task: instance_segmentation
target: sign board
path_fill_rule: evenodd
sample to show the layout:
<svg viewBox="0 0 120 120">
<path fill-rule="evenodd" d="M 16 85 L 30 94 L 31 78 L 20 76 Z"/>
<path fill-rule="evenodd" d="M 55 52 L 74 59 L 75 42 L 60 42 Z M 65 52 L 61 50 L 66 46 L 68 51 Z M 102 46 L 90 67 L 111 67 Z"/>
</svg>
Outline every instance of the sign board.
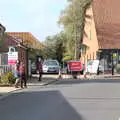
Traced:
<svg viewBox="0 0 120 120">
<path fill-rule="evenodd" d="M 93 73 L 97 74 L 98 69 L 99 65 L 99 60 L 89 60 L 87 64 L 86 71 L 86 72 L 91 73 Z"/>
<path fill-rule="evenodd" d="M 67 64 L 68 69 L 69 73 L 71 71 L 76 71 L 77 72 L 82 71 L 83 66 L 81 62 L 79 61 L 69 61 Z"/>
<path fill-rule="evenodd" d="M 16 52 L 14 47 L 9 47 L 8 58 L 8 65 L 15 65 L 16 61 L 18 58 L 18 52 Z"/>
<path fill-rule="evenodd" d="M 15 65 L 16 61 L 18 58 L 18 52 L 8 52 L 8 65 Z"/>
</svg>

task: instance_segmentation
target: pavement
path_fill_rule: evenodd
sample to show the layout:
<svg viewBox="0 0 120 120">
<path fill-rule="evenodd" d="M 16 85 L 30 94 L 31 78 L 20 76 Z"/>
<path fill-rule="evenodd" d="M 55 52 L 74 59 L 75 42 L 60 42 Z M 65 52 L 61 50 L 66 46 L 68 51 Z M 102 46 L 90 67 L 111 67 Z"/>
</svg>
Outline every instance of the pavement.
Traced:
<svg viewBox="0 0 120 120">
<path fill-rule="evenodd" d="M 19 90 L 21 88 L 9 87 L 0 87 L 0 95 L 14 91 Z"/>
<path fill-rule="evenodd" d="M 113 74 L 115 75 L 109 74 L 101 74 L 99 75 L 87 75 L 87 78 L 95 78 L 99 79 L 99 78 L 103 79 L 104 78 L 109 78 L 107 79 L 111 78 L 116 79 L 120 79 L 120 74 Z"/>
<path fill-rule="evenodd" d="M 109 78 L 107 79 L 111 78 L 116 79 L 120 79 L 120 74 L 113 74 L 115 75 L 107 74 L 103 74 L 97 75 L 91 74 L 93 75 L 86 75 L 86 78 L 84 76 L 85 75 L 78 75 L 78 77 L 76 78 L 80 79 L 86 79 L 87 78 L 88 79 L 98 79 Z M 69 79 L 73 78 L 72 75 L 63 74 L 62 77 L 64 79 L 68 79 L 69 77 Z"/>
<path fill-rule="evenodd" d="M 58 78 L 56 75 L 54 78 L 49 76 L 48 74 L 47 78 L 45 75 L 42 79 L 42 81 L 38 81 L 38 75 L 33 75 L 31 79 L 28 79 L 27 87 L 28 85 L 28 87 L 31 86 L 43 86 L 51 84 L 59 79 Z M 2 86 L 4 87 L 0 86 L 0 98 L 4 98 L 2 97 L 8 95 L 8 94 L 13 92 L 16 91 L 21 90 L 21 88 L 16 88 L 13 86 L 7 86 L 9 87 Z"/>
</svg>

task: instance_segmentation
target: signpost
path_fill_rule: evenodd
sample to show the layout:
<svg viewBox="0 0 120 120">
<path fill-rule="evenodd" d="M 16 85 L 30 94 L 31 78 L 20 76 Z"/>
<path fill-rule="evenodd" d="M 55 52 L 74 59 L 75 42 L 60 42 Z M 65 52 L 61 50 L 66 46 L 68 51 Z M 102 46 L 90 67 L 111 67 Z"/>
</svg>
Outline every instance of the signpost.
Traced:
<svg viewBox="0 0 120 120">
<path fill-rule="evenodd" d="M 67 64 L 68 72 L 72 74 L 73 78 L 77 79 L 77 74 L 83 71 L 83 63 L 82 65 L 81 61 L 69 61 Z"/>
<path fill-rule="evenodd" d="M 87 72 L 93 74 L 97 74 L 98 69 L 99 65 L 99 60 L 89 60 L 87 64 L 86 71 Z"/>
<path fill-rule="evenodd" d="M 82 69 L 83 67 L 81 62 L 79 61 L 72 61 L 68 62 L 67 66 L 68 64 L 68 71 L 71 72 L 75 71 L 78 72 L 82 71 Z"/>
<path fill-rule="evenodd" d="M 18 58 L 18 52 L 16 52 L 14 47 L 9 47 L 8 58 L 8 65 L 15 65 L 16 61 Z"/>
</svg>

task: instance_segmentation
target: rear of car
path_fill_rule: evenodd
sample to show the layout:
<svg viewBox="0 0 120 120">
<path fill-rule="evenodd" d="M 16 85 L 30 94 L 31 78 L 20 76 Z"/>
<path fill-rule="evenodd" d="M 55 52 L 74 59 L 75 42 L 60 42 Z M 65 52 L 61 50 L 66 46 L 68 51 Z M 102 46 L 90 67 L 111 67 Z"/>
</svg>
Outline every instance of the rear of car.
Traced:
<svg viewBox="0 0 120 120">
<path fill-rule="evenodd" d="M 59 65 L 58 61 L 56 60 L 47 60 L 43 62 L 43 73 L 59 73 L 60 66 Z"/>
</svg>

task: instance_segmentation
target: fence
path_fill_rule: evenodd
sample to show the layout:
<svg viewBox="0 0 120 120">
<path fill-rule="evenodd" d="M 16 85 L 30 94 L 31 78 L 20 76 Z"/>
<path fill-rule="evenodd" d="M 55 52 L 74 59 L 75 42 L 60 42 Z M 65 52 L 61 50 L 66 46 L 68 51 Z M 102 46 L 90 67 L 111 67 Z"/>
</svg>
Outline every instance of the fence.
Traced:
<svg viewBox="0 0 120 120">
<path fill-rule="evenodd" d="M 14 64 L 13 66 L 7 65 L 0 65 L 0 76 L 6 73 L 7 72 L 13 72 L 14 74 L 15 68 Z"/>
</svg>

